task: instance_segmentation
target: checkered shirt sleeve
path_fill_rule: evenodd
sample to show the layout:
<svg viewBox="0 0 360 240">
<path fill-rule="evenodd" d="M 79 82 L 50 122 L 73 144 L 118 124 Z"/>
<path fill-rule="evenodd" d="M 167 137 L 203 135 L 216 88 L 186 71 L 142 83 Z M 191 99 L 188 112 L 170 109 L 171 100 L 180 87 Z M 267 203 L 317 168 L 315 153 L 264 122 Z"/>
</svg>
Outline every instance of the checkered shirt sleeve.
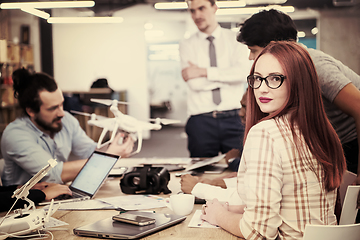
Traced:
<svg viewBox="0 0 360 240">
<path fill-rule="evenodd" d="M 247 239 L 302 239 L 306 224 L 336 224 L 334 211 L 336 196 L 336 191 L 327 192 L 323 186 L 323 170 L 302 140 L 296 145 L 300 147 L 296 148 L 291 132 L 281 119 L 278 123 L 273 120 L 267 120 L 255 125 L 250 131 L 245 143 L 238 174 L 238 193 L 246 205 L 245 212 L 240 222 L 240 230 Z M 316 171 L 319 177 L 304 164 L 304 160 L 314 162 Z M 300 159 L 298 149 L 305 152 L 306 159 Z M 282 125 L 282 132 L 278 127 Z"/>
</svg>

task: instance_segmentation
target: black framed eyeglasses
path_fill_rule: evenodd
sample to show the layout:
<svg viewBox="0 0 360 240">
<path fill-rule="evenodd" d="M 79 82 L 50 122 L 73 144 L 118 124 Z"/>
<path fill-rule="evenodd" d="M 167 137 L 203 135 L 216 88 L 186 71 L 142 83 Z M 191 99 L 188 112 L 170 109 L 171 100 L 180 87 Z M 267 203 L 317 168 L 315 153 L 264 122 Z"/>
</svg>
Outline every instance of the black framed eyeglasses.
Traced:
<svg viewBox="0 0 360 240">
<path fill-rule="evenodd" d="M 248 84 L 251 88 L 256 89 L 260 87 L 263 81 L 265 81 L 266 85 L 270 88 L 272 89 L 276 89 L 280 87 L 283 83 L 286 78 L 286 76 L 282 75 L 270 75 L 264 78 L 260 76 L 256 75 L 249 75 L 247 78 L 247 80 Z"/>
</svg>

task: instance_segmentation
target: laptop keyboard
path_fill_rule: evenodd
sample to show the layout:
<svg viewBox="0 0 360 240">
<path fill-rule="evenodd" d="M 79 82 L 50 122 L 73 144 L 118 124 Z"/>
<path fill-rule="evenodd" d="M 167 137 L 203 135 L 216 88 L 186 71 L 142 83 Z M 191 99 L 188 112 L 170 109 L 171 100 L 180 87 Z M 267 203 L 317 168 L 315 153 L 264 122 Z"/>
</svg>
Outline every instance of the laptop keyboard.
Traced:
<svg viewBox="0 0 360 240">
<path fill-rule="evenodd" d="M 84 196 L 78 193 L 74 192 L 73 191 L 72 195 L 65 194 L 61 195 L 59 195 L 59 196 L 54 199 L 56 200 L 64 200 L 74 198 L 79 198 Z"/>
</svg>

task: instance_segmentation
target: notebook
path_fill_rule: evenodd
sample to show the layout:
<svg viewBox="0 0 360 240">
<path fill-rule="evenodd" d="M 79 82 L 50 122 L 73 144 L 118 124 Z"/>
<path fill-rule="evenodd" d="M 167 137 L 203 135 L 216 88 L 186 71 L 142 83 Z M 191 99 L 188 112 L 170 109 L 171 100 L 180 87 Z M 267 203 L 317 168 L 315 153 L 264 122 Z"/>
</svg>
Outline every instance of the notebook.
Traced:
<svg viewBox="0 0 360 240">
<path fill-rule="evenodd" d="M 194 170 L 195 169 L 206 166 L 216 163 L 217 163 L 224 158 L 225 158 L 225 154 L 221 154 L 223 155 L 215 156 L 215 157 L 202 160 L 200 160 L 193 164 L 187 167 L 185 170 L 186 171 Z"/>
<path fill-rule="evenodd" d="M 74 234 L 81 236 L 102 238 L 113 239 L 136 239 L 148 235 L 184 221 L 186 218 L 186 216 L 178 215 L 157 213 L 143 212 L 136 212 L 136 214 L 143 216 L 154 218 L 156 219 L 156 223 L 145 226 L 139 226 L 131 224 L 114 221 L 111 217 L 103 220 L 98 221 L 94 223 L 73 229 Z"/>
<path fill-rule="evenodd" d="M 120 157 L 116 155 L 95 151 L 89 158 L 83 167 L 73 181 L 69 187 L 72 192 L 72 196 L 66 196 L 66 199 L 55 199 L 54 203 L 60 203 L 78 201 L 87 200 L 93 198 L 109 174 L 111 170 Z M 50 201 L 44 201 L 38 205 L 43 205 L 50 204 Z"/>
</svg>

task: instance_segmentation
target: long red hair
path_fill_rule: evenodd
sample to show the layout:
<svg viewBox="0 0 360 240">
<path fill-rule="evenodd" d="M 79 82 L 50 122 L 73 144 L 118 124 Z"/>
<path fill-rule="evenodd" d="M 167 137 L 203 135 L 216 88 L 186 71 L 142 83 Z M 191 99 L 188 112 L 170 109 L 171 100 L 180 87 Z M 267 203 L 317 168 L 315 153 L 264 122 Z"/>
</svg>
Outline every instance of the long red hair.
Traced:
<svg viewBox="0 0 360 240">
<path fill-rule="evenodd" d="M 263 49 L 253 64 L 250 74 L 254 73 L 255 66 L 260 56 L 266 53 L 273 55 L 280 63 L 286 77 L 284 84 L 286 84 L 289 90 L 287 102 L 282 108 L 271 114 L 263 113 L 260 109 L 256 102 L 253 89 L 248 87 L 247 109 L 246 116 L 245 141 L 250 128 L 259 122 L 268 119 L 281 117 L 289 114 L 289 125 L 296 144 L 299 139 L 295 132 L 295 128 L 301 133 L 310 151 L 322 166 L 324 170 L 324 186 L 329 192 L 340 186 L 343 174 L 346 169 L 346 163 L 341 143 L 335 131 L 327 118 L 323 105 L 320 88 L 316 71 L 313 62 L 306 49 L 294 42 L 278 41 L 280 42 L 272 42 Z M 312 165 L 309 169 L 314 169 Z M 306 162 L 303 164 L 310 164 Z"/>
</svg>

